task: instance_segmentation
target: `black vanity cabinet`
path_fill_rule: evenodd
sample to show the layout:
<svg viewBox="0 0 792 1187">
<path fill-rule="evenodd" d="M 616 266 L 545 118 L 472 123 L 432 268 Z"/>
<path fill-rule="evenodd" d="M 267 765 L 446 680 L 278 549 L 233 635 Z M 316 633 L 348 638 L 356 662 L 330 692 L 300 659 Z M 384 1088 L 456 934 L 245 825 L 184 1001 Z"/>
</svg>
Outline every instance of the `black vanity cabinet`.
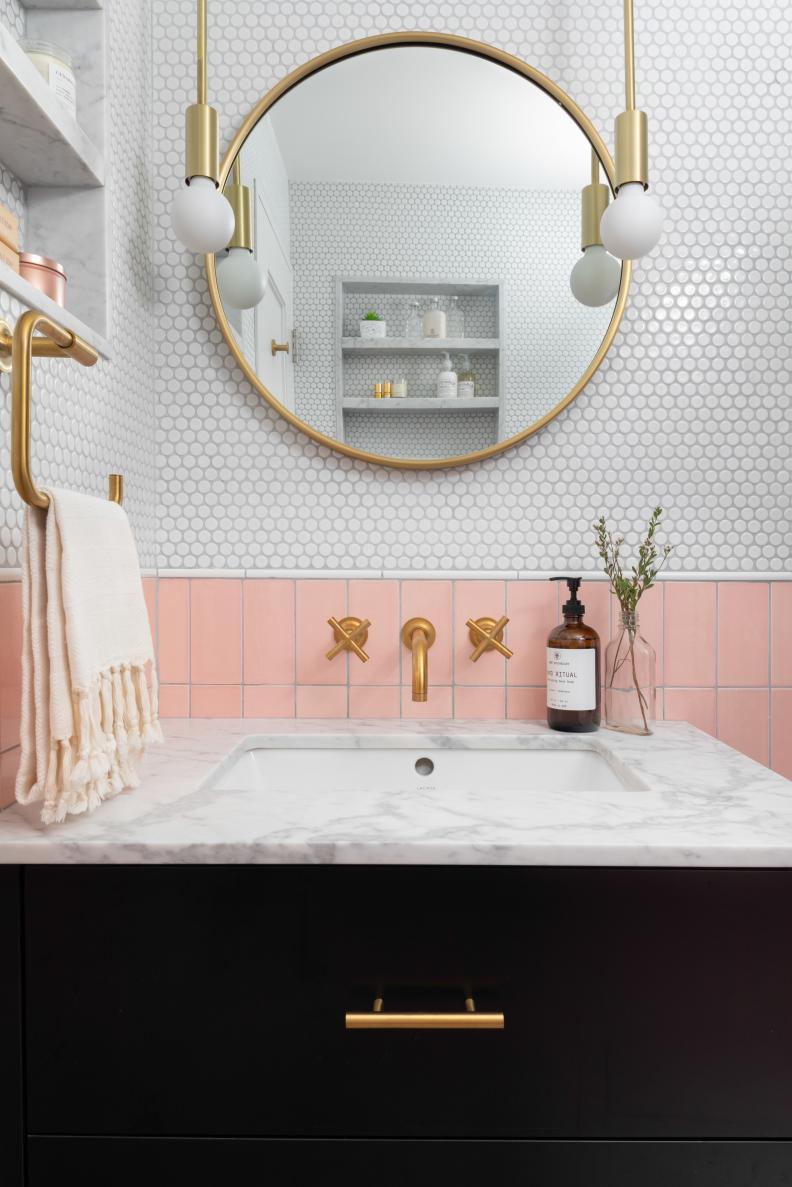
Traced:
<svg viewBox="0 0 792 1187">
<path fill-rule="evenodd" d="M 188 1175 L 195 1185 L 241 1182 L 250 1173 L 299 1184 L 335 1172 L 351 1184 L 453 1181 L 459 1187 L 481 1182 L 644 1187 L 744 1187 L 792 1183 L 792 873 L 776 871 L 185 865 L 4 867 L 2 943 L 0 1182 L 40 1187 L 62 1181 L 119 1186 Z M 504 1030 L 346 1030 L 345 1011 L 369 1011 L 377 995 L 390 1010 L 462 1011 L 469 995 L 480 1010 L 504 1012 Z"/>
</svg>

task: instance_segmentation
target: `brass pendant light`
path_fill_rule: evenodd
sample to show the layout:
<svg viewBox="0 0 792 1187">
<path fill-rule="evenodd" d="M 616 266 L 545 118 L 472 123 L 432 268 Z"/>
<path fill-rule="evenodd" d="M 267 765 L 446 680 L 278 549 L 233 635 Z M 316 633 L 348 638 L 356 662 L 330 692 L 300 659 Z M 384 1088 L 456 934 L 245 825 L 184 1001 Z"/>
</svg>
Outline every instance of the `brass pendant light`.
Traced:
<svg viewBox="0 0 792 1187">
<path fill-rule="evenodd" d="M 625 110 L 615 120 L 616 173 L 615 180 L 616 199 L 603 214 L 601 225 L 602 243 L 611 254 L 623 259 L 636 259 L 652 250 L 659 240 L 662 229 L 663 215 L 659 204 L 648 192 L 648 131 L 646 114 L 636 109 L 635 101 L 634 24 L 633 0 L 624 0 Z"/>
<path fill-rule="evenodd" d="M 260 303 L 266 289 L 266 279 L 254 257 L 253 246 L 252 194 L 250 188 L 242 183 L 239 152 L 234 161 L 232 177 L 233 181 L 226 186 L 225 193 L 234 213 L 235 229 L 226 253 L 219 256 L 217 262 L 217 281 L 224 304 L 237 309 L 249 309 Z"/>
<path fill-rule="evenodd" d="M 600 222 L 610 200 L 610 187 L 600 181 L 600 167 L 598 155 L 592 147 L 591 154 L 591 181 L 581 192 L 581 245 L 582 255 L 573 268 L 570 277 L 570 286 L 573 294 L 578 301 L 586 306 L 597 307 L 607 304 L 615 298 L 621 281 L 621 264 L 604 249 L 600 232 Z"/>
<path fill-rule="evenodd" d="M 219 140 L 217 111 L 207 103 L 207 0 L 197 0 L 197 102 L 187 107 L 185 125 L 185 185 L 177 192 L 171 208 L 172 226 L 177 237 L 189 250 L 206 254 L 224 249 L 234 232 L 234 212 L 219 188 Z"/>
</svg>

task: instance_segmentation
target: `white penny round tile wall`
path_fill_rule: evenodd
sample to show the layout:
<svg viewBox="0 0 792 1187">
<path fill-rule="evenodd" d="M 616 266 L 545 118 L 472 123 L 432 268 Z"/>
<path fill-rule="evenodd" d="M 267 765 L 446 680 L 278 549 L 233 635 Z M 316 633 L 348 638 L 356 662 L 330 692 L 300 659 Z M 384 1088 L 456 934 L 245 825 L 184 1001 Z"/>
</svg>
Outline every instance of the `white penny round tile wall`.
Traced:
<svg viewBox="0 0 792 1187">
<path fill-rule="evenodd" d="M 638 101 L 649 112 L 652 184 L 668 215 L 661 248 L 637 266 L 630 302 L 612 353 L 582 396 L 540 435 L 499 459 L 451 473 L 387 472 L 332 455 L 283 423 L 245 382 L 215 326 L 201 265 L 173 242 L 166 209 L 181 174 L 183 108 L 194 99 L 194 0 L 162 0 L 154 6 L 154 125 L 156 248 L 161 348 L 157 368 L 160 526 L 159 562 L 170 567 L 258 566 L 263 568 L 382 567 L 466 570 L 592 565 L 591 522 L 602 510 L 636 533 L 656 501 L 665 506 L 677 567 L 687 570 L 778 571 L 790 568 L 789 326 L 792 263 L 788 241 L 791 146 L 784 97 L 789 88 L 790 9 L 782 2 L 731 3 L 715 0 L 697 6 L 642 0 L 636 7 Z M 351 39 L 402 29 L 441 29 L 489 42 L 527 59 L 566 88 L 612 142 L 612 120 L 622 107 L 622 1 L 554 3 L 366 2 L 215 0 L 210 7 L 210 98 L 220 109 L 224 142 L 265 90 L 304 60 Z"/>
</svg>

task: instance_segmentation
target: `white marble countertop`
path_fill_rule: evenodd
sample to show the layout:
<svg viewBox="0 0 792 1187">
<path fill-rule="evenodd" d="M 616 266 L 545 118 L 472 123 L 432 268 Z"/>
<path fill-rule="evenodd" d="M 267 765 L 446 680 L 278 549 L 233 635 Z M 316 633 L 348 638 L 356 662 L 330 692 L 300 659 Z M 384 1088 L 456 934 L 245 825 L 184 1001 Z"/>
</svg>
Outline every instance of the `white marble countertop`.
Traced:
<svg viewBox="0 0 792 1187">
<path fill-rule="evenodd" d="M 232 864 L 281 863 L 762 867 L 792 867 L 792 783 L 685 723 L 661 723 L 652 738 L 632 737 L 604 730 L 588 735 L 562 735 L 539 723 L 481 722 L 192 720 L 166 722 L 166 744 L 154 748 L 144 761 L 142 786 L 103 804 L 94 814 L 46 828 L 38 822 L 39 806 L 13 807 L 0 814 L 0 863 L 209 863 Z M 507 797 L 488 787 L 463 794 L 415 789 L 381 794 L 324 793 L 316 785 L 298 793 L 206 789 L 207 778 L 236 746 L 265 737 L 291 747 L 418 747 L 508 749 L 591 748 L 643 790 L 530 790 Z"/>
</svg>

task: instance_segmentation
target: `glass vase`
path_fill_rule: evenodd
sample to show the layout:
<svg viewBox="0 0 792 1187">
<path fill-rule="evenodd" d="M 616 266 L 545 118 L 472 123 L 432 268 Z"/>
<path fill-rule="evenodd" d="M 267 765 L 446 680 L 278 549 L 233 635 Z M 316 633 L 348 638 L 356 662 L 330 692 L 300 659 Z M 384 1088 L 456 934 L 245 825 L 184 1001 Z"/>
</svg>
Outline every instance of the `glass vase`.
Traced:
<svg viewBox="0 0 792 1187">
<path fill-rule="evenodd" d="M 607 645 L 605 657 L 605 687 L 604 691 L 605 725 L 610 728 L 632 734 L 651 735 L 656 709 L 656 657 L 654 649 L 640 634 L 637 615 L 633 612 L 622 611 L 620 628 L 616 636 Z"/>
</svg>

